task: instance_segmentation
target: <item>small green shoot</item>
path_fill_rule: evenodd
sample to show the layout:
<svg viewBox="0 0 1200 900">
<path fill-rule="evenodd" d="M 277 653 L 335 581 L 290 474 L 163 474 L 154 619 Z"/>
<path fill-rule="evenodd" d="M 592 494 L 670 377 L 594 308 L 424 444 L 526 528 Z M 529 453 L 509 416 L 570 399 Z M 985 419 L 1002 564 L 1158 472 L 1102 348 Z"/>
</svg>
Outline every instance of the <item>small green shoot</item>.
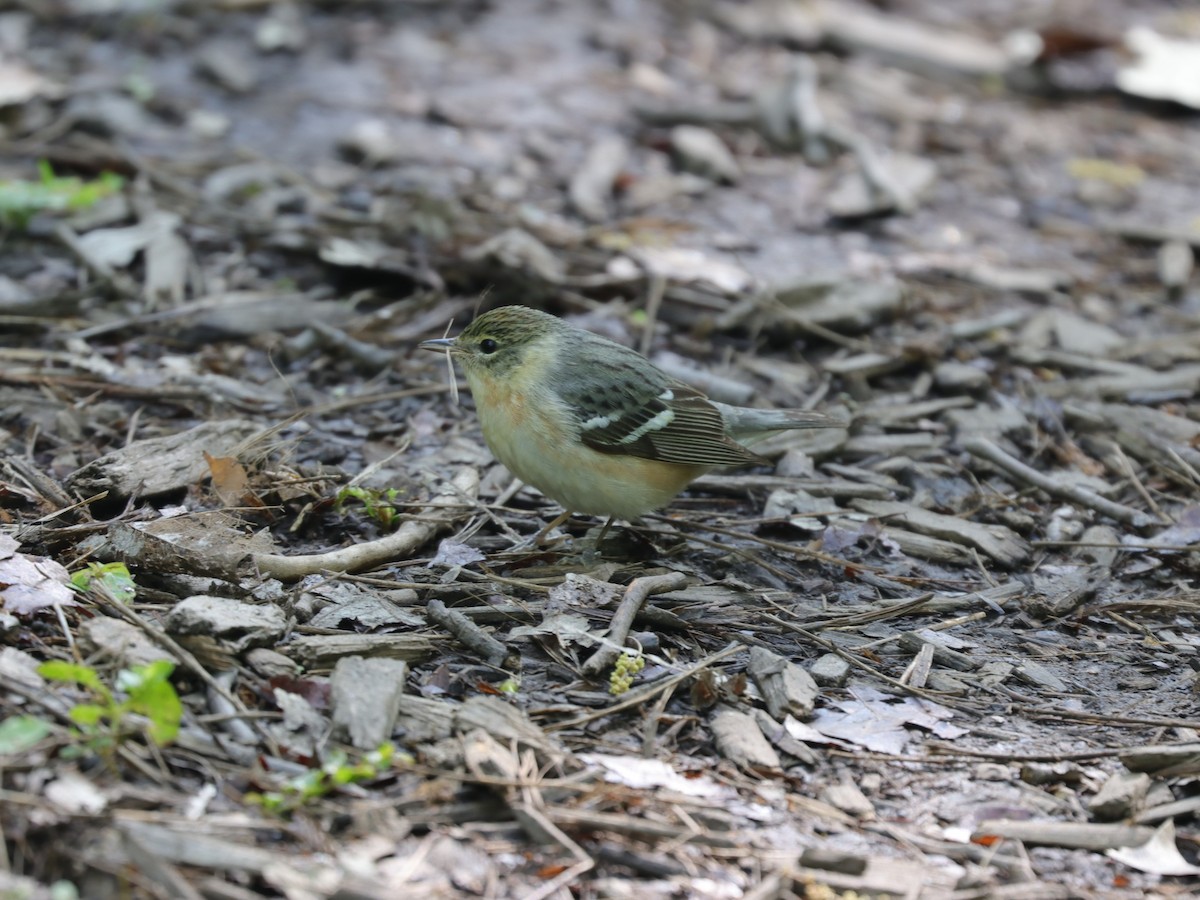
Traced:
<svg viewBox="0 0 1200 900">
<path fill-rule="evenodd" d="M 386 772 L 391 766 L 396 754 L 394 746 L 390 743 L 384 743 L 377 750 L 368 752 L 357 762 L 352 762 L 346 752 L 339 750 L 333 751 L 320 767 L 311 769 L 288 780 L 280 790 L 247 794 L 245 799 L 249 802 L 258 804 L 265 810 L 279 814 L 288 814 L 312 801 L 328 795 L 345 785 L 374 780 Z"/>
<path fill-rule="evenodd" d="M 400 489 L 392 488 L 383 491 L 354 486 L 348 486 L 339 491 L 336 502 L 338 514 L 344 514 L 346 504 L 351 501 L 356 501 L 362 504 L 367 515 L 378 522 L 384 529 L 389 530 L 395 527 L 398 513 L 393 504 L 401 493 Z"/>
<path fill-rule="evenodd" d="M 117 674 L 116 685 L 117 689 L 127 694 L 125 705 L 129 711 L 145 716 L 149 720 L 148 733 L 155 744 L 161 746 L 173 741 L 178 734 L 183 712 L 182 703 L 169 679 L 175 664 L 166 660 L 158 660 L 149 664 L 122 670 Z"/>
<path fill-rule="evenodd" d="M 71 574 L 71 583 L 80 590 L 87 591 L 94 587 L 100 588 L 109 594 L 115 601 L 126 604 L 130 603 L 136 595 L 136 585 L 125 563 L 115 562 L 106 564 L 92 563 L 85 568 Z"/>
<path fill-rule="evenodd" d="M 55 175 L 49 162 L 43 160 L 38 163 L 40 181 L 8 180 L 0 181 L 0 224 L 23 231 L 32 217 L 39 212 L 63 212 L 89 208 L 100 200 L 118 192 L 124 186 L 124 178 L 112 173 L 102 173 L 98 179 L 87 181 L 77 177 L 60 177 Z"/>
<path fill-rule="evenodd" d="M 182 703 L 169 679 L 175 664 L 166 660 L 159 660 L 151 663 L 122 670 L 116 677 L 116 691 L 107 687 L 93 667 L 64 661 L 48 661 L 38 667 L 38 673 L 50 681 L 77 685 L 91 693 L 91 702 L 78 703 L 68 712 L 69 717 L 79 726 L 83 748 L 95 752 L 110 753 L 130 730 L 130 715 L 138 715 L 147 718 L 146 735 L 156 744 L 161 746 L 169 743 L 177 736 L 182 718 Z"/>
</svg>

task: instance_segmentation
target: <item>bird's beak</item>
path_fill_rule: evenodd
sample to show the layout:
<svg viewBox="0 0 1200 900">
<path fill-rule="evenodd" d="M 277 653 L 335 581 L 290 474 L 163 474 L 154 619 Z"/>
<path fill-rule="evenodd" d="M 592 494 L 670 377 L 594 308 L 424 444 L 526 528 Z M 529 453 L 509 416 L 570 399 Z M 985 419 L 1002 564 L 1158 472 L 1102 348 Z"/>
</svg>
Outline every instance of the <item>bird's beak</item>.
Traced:
<svg viewBox="0 0 1200 900">
<path fill-rule="evenodd" d="M 419 349 L 423 349 L 446 352 L 454 352 L 457 348 L 457 341 L 453 338 L 442 338 L 440 339 L 432 339 L 423 341 L 418 345 Z"/>
</svg>

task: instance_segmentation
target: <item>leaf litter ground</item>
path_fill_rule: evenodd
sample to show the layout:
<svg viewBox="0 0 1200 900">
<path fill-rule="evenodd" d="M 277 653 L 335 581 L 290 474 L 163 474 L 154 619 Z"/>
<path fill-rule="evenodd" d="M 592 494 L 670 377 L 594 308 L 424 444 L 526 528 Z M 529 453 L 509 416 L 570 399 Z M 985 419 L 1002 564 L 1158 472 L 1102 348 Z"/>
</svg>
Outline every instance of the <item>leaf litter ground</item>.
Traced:
<svg viewBox="0 0 1200 900">
<path fill-rule="evenodd" d="M 15 61 L 2 79 L 13 114 L 2 148 L 7 249 L 0 267 L 0 588 L 0 727 L 6 879 L 35 893 L 66 880 L 84 897 L 583 896 L 1190 896 L 1196 873 L 1197 405 L 1196 114 L 1152 66 L 1172 45 L 1137 39 L 1150 82 L 1118 50 L 1127 27 L 1194 41 L 1196 26 L 1167 4 L 1097 4 L 1086 28 L 1038 20 L 982 0 L 948 9 L 811 4 L 617 4 L 601 15 L 584 4 L 287 4 L 98 14 L 82 2 L 0 15 Z M 816 407 L 846 416 L 849 428 L 782 437 L 766 448 L 775 468 L 708 475 L 665 511 L 596 543 L 598 522 L 572 521 L 549 550 L 514 550 L 558 510 L 514 484 L 483 446 L 469 401 L 451 401 L 441 360 L 412 349 L 487 304 L 535 304 L 646 351 L 659 366 L 729 403 Z M 66 578 L 94 561 L 126 563 L 137 589 L 96 578 L 72 596 Z M 165 740 L 161 672 L 184 701 L 178 736 Z M 103 735 L 82 720 L 102 706 Z"/>
</svg>

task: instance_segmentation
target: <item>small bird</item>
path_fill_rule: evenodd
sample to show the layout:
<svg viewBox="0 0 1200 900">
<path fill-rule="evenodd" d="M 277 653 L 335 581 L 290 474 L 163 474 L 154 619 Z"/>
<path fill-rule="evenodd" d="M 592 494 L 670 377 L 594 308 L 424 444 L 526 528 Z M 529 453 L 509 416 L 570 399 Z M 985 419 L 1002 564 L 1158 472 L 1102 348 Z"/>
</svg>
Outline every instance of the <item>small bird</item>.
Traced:
<svg viewBox="0 0 1200 900">
<path fill-rule="evenodd" d="M 605 529 L 616 519 L 631 520 L 667 504 L 694 479 L 716 468 L 767 462 L 746 447 L 783 430 L 844 426 L 844 422 L 807 410 L 771 410 L 730 406 L 707 398 L 703 393 L 666 374 L 632 349 L 571 325 L 550 314 L 523 306 L 504 306 L 481 315 L 456 337 L 422 341 L 420 348 L 447 352 L 460 360 L 476 404 L 484 439 L 494 454 L 515 476 L 565 507 L 564 513 L 540 532 L 535 543 L 575 513 L 609 517 Z"/>
</svg>

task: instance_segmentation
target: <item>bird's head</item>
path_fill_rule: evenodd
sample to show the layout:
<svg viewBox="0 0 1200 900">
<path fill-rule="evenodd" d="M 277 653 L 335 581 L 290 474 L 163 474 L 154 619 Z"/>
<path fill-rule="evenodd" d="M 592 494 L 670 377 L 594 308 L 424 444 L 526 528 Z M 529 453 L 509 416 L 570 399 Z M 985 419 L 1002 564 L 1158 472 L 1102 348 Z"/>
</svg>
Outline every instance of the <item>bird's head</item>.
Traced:
<svg viewBox="0 0 1200 900">
<path fill-rule="evenodd" d="M 550 351 L 556 335 L 563 333 L 568 327 L 559 318 L 531 308 L 519 306 L 507 306 L 492 310 L 477 318 L 456 337 L 427 340 L 420 343 L 419 348 L 447 352 L 462 362 L 469 379 L 474 374 L 500 375 L 519 367 L 535 353 Z"/>
</svg>

